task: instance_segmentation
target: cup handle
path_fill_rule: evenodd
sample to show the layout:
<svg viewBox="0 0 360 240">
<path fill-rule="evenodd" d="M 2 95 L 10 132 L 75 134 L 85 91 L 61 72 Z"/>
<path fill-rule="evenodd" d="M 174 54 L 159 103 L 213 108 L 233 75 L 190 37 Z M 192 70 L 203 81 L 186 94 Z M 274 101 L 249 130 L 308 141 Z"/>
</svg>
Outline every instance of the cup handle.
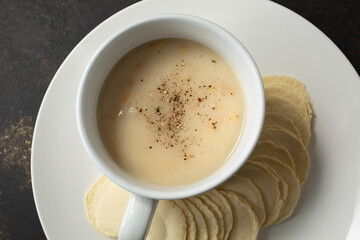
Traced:
<svg viewBox="0 0 360 240">
<path fill-rule="evenodd" d="M 145 239 L 151 224 L 151 221 L 158 203 L 158 200 L 148 198 L 132 193 L 131 193 L 124 216 L 123 217 L 118 236 L 118 240 L 127 240 L 131 239 L 134 240 L 141 240 Z"/>
</svg>

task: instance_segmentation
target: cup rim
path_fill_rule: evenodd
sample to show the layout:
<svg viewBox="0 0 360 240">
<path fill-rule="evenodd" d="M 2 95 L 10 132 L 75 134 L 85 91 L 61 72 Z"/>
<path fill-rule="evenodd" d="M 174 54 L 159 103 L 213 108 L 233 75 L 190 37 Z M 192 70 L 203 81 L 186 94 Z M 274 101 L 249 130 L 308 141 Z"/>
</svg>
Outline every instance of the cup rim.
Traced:
<svg viewBox="0 0 360 240">
<path fill-rule="evenodd" d="M 99 170 L 112 181 L 121 187 L 135 194 L 154 199 L 177 199 L 189 197 L 200 194 L 213 188 L 224 182 L 236 172 L 245 162 L 249 157 L 255 146 L 260 136 L 265 114 L 265 98 L 261 76 L 254 60 L 244 45 L 234 36 L 229 32 L 220 26 L 208 20 L 195 16 L 184 14 L 174 14 L 160 14 L 144 18 L 136 21 L 120 29 L 114 34 L 105 40 L 100 46 L 92 57 L 85 69 L 81 79 L 77 95 L 76 104 L 76 116 L 79 133 L 84 146 L 87 152 Z M 117 174 L 102 160 L 90 142 L 87 132 L 84 126 L 83 103 L 84 90 L 87 83 L 88 75 L 90 71 L 94 66 L 96 60 L 100 55 L 108 46 L 125 32 L 139 25 L 153 21 L 165 21 L 169 19 L 199 24 L 208 28 L 230 41 L 243 53 L 242 57 L 248 61 L 254 76 L 253 80 L 257 81 L 259 100 L 258 100 L 260 115 L 257 121 L 255 130 L 252 134 L 252 141 L 247 148 L 242 160 L 235 161 L 232 167 L 223 173 L 221 177 L 208 181 L 204 184 L 196 187 L 190 187 L 194 184 L 188 184 L 186 188 L 179 188 L 176 186 L 163 187 L 161 191 L 152 189 L 144 188 L 140 186 L 133 185 Z M 166 189 L 172 189 L 172 191 L 166 191 Z"/>
</svg>

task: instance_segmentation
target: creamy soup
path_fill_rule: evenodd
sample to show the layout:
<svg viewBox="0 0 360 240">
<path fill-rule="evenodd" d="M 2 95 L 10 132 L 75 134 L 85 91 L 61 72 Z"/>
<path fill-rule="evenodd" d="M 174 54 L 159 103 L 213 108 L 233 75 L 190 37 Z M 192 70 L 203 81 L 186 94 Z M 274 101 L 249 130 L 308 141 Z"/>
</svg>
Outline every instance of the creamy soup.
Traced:
<svg viewBox="0 0 360 240">
<path fill-rule="evenodd" d="M 182 39 L 162 39 L 146 43 L 132 50 L 119 60 L 108 76 L 102 88 L 98 102 L 98 123 L 102 139 L 107 149 L 113 158 L 122 169 L 137 178 L 152 184 L 167 186 L 183 185 L 195 182 L 209 176 L 222 166 L 230 156 L 240 137 L 243 126 L 245 110 L 244 98 L 238 78 L 234 71 L 225 59 L 209 48 L 199 43 Z"/>
</svg>

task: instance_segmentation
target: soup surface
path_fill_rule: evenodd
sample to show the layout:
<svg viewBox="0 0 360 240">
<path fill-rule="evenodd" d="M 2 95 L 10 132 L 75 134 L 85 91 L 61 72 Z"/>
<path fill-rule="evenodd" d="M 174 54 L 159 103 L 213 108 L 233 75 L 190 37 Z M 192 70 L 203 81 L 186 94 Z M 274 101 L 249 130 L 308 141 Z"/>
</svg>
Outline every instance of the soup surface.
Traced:
<svg viewBox="0 0 360 240">
<path fill-rule="evenodd" d="M 167 186 L 183 185 L 195 182 L 209 176 L 223 165 L 231 154 L 241 135 L 244 120 L 245 108 L 244 98 L 239 81 L 234 71 L 225 59 L 209 48 L 196 42 L 182 39 L 162 39 L 146 43 L 132 50 L 119 60 L 106 79 L 99 96 L 97 113 L 100 133 L 105 146 L 113 158 L 123 170 L 139 179 L 152 184 Z"/>
</svg>

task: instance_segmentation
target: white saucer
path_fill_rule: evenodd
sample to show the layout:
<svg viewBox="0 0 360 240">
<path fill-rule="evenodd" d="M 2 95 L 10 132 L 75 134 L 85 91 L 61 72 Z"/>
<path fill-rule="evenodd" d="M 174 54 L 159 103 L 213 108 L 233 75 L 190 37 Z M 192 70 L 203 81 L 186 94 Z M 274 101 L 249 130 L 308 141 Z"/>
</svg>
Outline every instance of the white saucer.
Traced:
<svg viewBox="0 0 360 240">
<path fill-rule="evenodd" d="M 86 65 L 101 43 L 118 29 L 140 18 L 160 13 L 184 13 L 199 16 L 219 24 L 237 36 L 248 49 L 257 63 L 262 75 L 277 74 L 286 74 L 297 78 L 304 82 L 311 96 L 314 111 L 313 132 L 309 147 L 311 162 L 309 178 L 302 188 L 301 198 L 293 216 L 284 223 L 262 231 L 259 239 L 319 240 L 360 239 L 360 79 L 353 67 L 337 47 L 321 32 L 311 24 L 298 15 L 270 1 L 258 0 L 228 0 L 224 1 L 210 0 L 146 0 L 129 7 L 111 17 L 96 28 L 80 42 L 63 63 L 54 77 L 41 105 L 34 132 L 32 156 L 32 179 L 35 201 L 42 225 L 48 239 L 108 239 L 90 226 L 85 216 L 83 201 L 84 195 L 89 186 L 100 174 L 83 148 L 77 129 L 75 115 L 75 99 L 80 78 Z"/>
</svg>

